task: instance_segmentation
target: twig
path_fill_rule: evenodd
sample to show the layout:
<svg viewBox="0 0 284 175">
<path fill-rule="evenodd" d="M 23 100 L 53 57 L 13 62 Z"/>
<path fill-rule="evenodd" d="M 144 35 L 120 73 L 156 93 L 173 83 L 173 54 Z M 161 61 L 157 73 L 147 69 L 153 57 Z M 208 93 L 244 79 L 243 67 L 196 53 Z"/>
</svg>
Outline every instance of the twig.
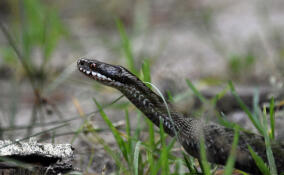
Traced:
<svg viewBox="0 0 284 175">
<path fill-rule="evenodd" d="M 12 37 L 2 22 L 1 20 L 0 23 L 0 27 L 4 35 L 15 52 L 17 56 L 17 57 L 23 66 L 26 71 L 27 74 L 30 82 L 33 88 L 35 95 L 37 96 L 38 93 L 35 92 L 37 92 L 34 82 L 32 78 L 32 73 L 29 68 L 28 64 L 25 62 L 23 57 L 16 45 L 16 44 L 13 39 Z"/>
</svg>

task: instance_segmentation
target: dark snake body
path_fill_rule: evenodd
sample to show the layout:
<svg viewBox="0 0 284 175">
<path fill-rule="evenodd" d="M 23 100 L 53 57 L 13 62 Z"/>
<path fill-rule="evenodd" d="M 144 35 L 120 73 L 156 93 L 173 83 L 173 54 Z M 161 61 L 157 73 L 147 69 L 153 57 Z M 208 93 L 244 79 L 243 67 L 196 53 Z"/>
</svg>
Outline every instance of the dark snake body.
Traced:
<svg viewBox="0 0 284 175">
<path fill-rule="evenodd" d="M 86 75 L 105 85 L 113 87 L 119 90 L 157 126 L 162 122 L 165 131 L 171 136 L 177 136 L 179 141 L 186 151 L 191 155 L 198 158 L 200 157 L 200 136 L 203 135 L 205 143 L 207 158 L 210 162 L 218 164 L 225 165 L 231 149 L 234 135 L 234 130 L 229 128 L 224 127 L 212 122 L 207 122 L 192 117 L 188 117 L 175 111 L 171 104 L 169 107 L 171 119 L 161 97 L 156 94 L 134 75 L 126 69 L 120 66 L 116 66 L 90 59 L 79 59 L 77 63 L 79 70 Z M 245 132 L 240 132 L 236 155 L 235 168 L 254 174 L 260 174 L 260 172 L 248 149 L 249 144 L 257 154 L 267 163 L 266 149 L 264 139 L 262 136 Z M 284 172 L 284 143 L 272 143 L 271 147 L 274 154 L 275 161 L 278 173 Z"/>
</svg>

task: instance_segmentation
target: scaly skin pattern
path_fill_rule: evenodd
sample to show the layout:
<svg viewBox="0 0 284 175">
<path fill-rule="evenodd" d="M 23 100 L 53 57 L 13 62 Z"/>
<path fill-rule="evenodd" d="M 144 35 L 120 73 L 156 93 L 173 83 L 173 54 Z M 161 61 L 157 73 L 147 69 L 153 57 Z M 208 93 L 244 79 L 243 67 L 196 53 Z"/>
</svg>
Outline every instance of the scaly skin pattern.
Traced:
<svg viewBox="0 0 284 175">
<path fill-rule="evenodd" d="M 82 58 L 77 61 L 78 70 L 87 76 L 105 85 L 110 86 L 119 90 L 158 127 L 161 121 L 165 131 L 171 136 L 176 136 L 181 144 L 187 152 L 198 159 L 200 155 L 200 147 L 199 145 L 201 136 L 203 135 L 205 143 L 207 158 L 210 162 L 217 164 L 225 165 L 228 157 L 229 157 L 234 135 L 234 130 L 222 126 L 212 122 L 208 122 L 192 117 L 185 116 L 175 111 L 171 105 L 169 107 L 171 116 L 169 116 L 165 106 L 161 97 L 155 93 L 133 74 L 123 67 L 105 63 L 92 59 Z M 240 132 L 238 144 L 236 152 L 236 157 L 235 168 L 254 174 L 261 174 L 248 149 L 249 144 L 257 154 L 268 164 L 264 139 L 262 136 L 245 132 Z M 284 172 L 284 143 L 272 143 L 272 148 L 278 173 Z"/>
</svg>

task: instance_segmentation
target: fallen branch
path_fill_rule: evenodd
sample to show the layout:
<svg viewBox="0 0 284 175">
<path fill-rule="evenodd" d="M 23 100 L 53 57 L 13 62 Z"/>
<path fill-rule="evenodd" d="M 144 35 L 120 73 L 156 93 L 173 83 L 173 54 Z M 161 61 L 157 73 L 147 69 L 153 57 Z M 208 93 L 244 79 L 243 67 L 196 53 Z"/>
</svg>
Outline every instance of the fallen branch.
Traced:
<svg viewBox="0 0 284 175">
<path fill-rule="evenodd" d="M 72 162 L 74 158 L 73 151 L 71 144 L 59 144 L 43 143 L 39 143 L 32 137 L 29 142 L 16 141 L 6 140 L 0 140 L 0 174 L 4 173 L 5 174 L 52 174 L 65 173 L 69 171 L 73 170 Z"/>
</svg>

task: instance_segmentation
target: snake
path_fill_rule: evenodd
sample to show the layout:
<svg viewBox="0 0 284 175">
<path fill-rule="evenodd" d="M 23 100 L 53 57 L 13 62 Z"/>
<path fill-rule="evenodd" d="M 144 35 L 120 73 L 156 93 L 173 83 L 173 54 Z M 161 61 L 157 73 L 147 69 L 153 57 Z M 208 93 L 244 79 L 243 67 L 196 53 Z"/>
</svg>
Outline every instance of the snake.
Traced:
<svg viewBox="0 0 284 175">
<path fill-rule="evenodd" d="M 118 90 L 144 114 L 149 119 L 158 127 L 162 124 L 164 131 L 169 135 L 176 138 L 188 154 L 200 160 L 201 156 L 201 138 L 203 138 L 207 160 L 212 163 L 221 165 L 225 165 L 230 154 L 235 133 L 234 129 L 223 126 L 214 122 L 192 116 L 188 116 L 177 111 L 172 104 L 165 105 L 163 98 L 153 91 L 141 80 L 127 69 L 119 65 L 114 65 L 106 63 L 88 57 L 84 57 L 77 60 L 77 69 L 86 76 L 104 85 L 109 86 Z M 241 130 L 239 132 L 239 137 L 235 152 L 235 168 L 253 174 L 261 174 L 261 171 L 249 150 L 249 145 L 253 150 L 264 162 L 268 164 L 267 154 L 264 137 L 260 135 Z M 274 156 L 276 168 L 278 172 L 284 172 L 284 143 L 275 141 L 271 143 L 271 148 Z"/>
</svg>

